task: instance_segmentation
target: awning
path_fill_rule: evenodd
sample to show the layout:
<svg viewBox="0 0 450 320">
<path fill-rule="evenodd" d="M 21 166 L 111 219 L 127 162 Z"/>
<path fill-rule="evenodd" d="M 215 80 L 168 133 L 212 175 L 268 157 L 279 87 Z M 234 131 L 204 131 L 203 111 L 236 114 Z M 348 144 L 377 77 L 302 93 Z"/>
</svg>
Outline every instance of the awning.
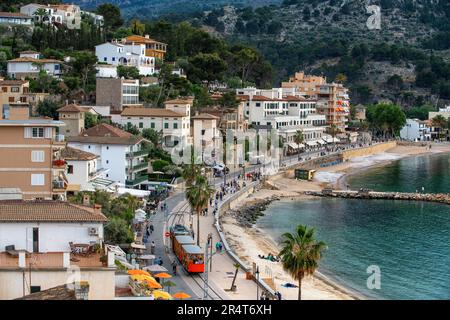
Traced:
<svg viewBox="0 0 450 320">
<path fill-rule="evenodd" d="M 120 187 L 119 189 L 118 187 L 118 194 L 121 195 L 127 193 L 128 193 L 133 196 L 139 197 L 143 197 L 142 198 L 147 196 L 150 195 L 151 192 L 146 190 L 142 190 L 129 188 L 124 188 Z"/>
<path fill-rule="evenodd" d="M 317 143 L 321 145 L 325 145 L 327 143 L 323 140 L 317 140 Z"/>
<path fill-rule="evenodd" d="M 157 264 L 155 264 L 153 265 L 148 266 L 141 268 L 144 270 L 152 272 L 167 272 L 168 270 L 164 267 Z"/>
<path fill-rule="evenodd" d="M 297 149 L 300 147 L 295 143 L 288 143 L 288 147 L 296 150 Z"/>
<path fill-rule="evenodd" d="M 146 246 L 144 245 L 137 244 L 133 242 L 132 244 L 131 242 L 131 246 L 132 248 L 141 249 L 146 249 Z"/>
<path fill-rule="evenodd" d="M 306 141 L 306 144 L 309 146 L 317 146 L 317 142 L 315 141 Z"/>
<path fill-rule="evenodd" d="M 70 192 L 68 191 L 80 191 L 81 187 L 81 185 L 79 184 L 68 184 L 66 190 L 66 191 Z"/>
</svg>

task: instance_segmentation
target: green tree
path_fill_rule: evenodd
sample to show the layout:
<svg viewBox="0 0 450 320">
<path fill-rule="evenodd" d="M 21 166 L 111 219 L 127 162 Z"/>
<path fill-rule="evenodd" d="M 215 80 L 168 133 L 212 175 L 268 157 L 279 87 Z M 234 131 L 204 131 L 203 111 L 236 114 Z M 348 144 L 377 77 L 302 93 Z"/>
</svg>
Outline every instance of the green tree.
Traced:
<svg viewBox="0 0 450 320">
<path fill-rule="evenodd" d="M 391 104 L 380 103 L 380 104 L 368 106 L 366 109 L 366 114 L 367 120 L 372 130 L 375 134 L 381 135 L 386 138 L 388 136 L 393 137 L 399 134 L 400 129 L 406 124 L 406 116 L 401 107 L 397 105 Z"/>
<path fill-rule="evenodd" d="M 125 66 L 119 65 L 117 68 L 117 73 L 118 77 L 123 77 L 127 79 L 136 79 L 140 78 L 139 70 L 136 67 L 132 66 Z"/>
<path fill-rule="evenodd" d="M 143 137 L 153 143 L 154 146 L 159 147 L 162 145 L 162 139 L 163 137 L 162 130 L 160 131 L 156 131 L 155 129 L 149 128 L 145 128 L 147 129 L 143 129 L 142 134 Z"/>
<path fill-rule="evenodd" d="M 239 101 L 237 100 L 235 91 L 228 91 L 221 96 L 218 101 L 219 105 L 223 108 L 235 108 L 239 105 Z"/>
<path fill-rule="evenodd" d="M 78 51 L 74 52 L 71 60 L 69 64 L 72 69 L 70 74 L 79 75 L 81 80 L 82 87 L 86 93 L 87 90 L 87 85 L 90 83 L 95 83 L 95 79 L 96 71 L 95 66 L 97 62 L 97 57 L 92 53 L 88 51 Z"/>
<path fill-rule="evenodd" d="M 108 3 L 104 3 L 104 4 L 99 5 L 96 10 L 96 13 L 103 16 L 104 18 L 104 24 L 105 28 L 111 29 L 115 29 L 122 26 L 124 21 L 123 20 L 121 16 L 121 13 L 120 8 L 112 4 Z"/>
<path fill-rule="evenodd" d="M 85 128 L 87 129 L 95 126 L 99 123 L 98 118 L 97 116 L 89 112 L 86 112 L 85 115 Z"/>
<path fill-rule="evenodd" d="M 115 216 L 110 218 L 108 222 L 105 226 L 105 241 L 109 243 L 118 244 L 129 243 L 133 242 L 133 233 L 130 226 L 127 221 L 119 217 Z"/>
<path fill-rule="evenodd" d="M 304 136 L 302 131 L 298 130 L 297 130 L 293 138 L 295 143 L 297 144 L 298 148 L 298 159 L 300 159 L 300 143 L 301 145 L 304 141 Z"/>
<path fill-rule="evenodd" d="M 298 281 L 299 286 L 298 295 L 298 300 L 301 300 L 301 293 L 302 281 L 305 276 L 313 275 L 316 270 L 323 251 L 327 248 L 324 242 L 315 240 L 315 229 L 302 225 L 298 225 L 295 233 L 283 233 L 282 249 L 279 254 L 283 267 L 283 269 L 290 273 L 293 278 Z"/>
<path fill-rule="evenodd" d="M 48 18 L 48 14 L 46 10 L 43 8 L 39 8 L 35 11 L 34 16 L 36 16 L 38 18 L 40 26 L 43 26 L 44 18 Z"/>
<path fill-rule="evenodd" d="M 189 59 L 193 69 L 188 72 L 188 76 L 195 78 L 199 83 L 205 80 L 208 88 L 211 81 L 217 80 L 221 80 L 223 73 L 227 68 L 225 61 L 219 57 L 218 53 L 200 53 Z"/>
<path fill-rule="evenodd" d="M 431 123 L 432 126 L 438 129 L 438 139 L 441 140 L 442 138 L 442 129 L 443 129 L 447 128 L 448 124 L 448 120 L 443 116 L 439 114 L 432 118 Z"/>
<path fill-rule="evenodd" d="M 130 27 L 133 34 L 143 36 L 145 32 L 145 24 L 140 21 L 137 19 L 133 19 L 130 24 Z"/>
<path fill-rule="evenodd" d="M 200 246 L 200 214 L 202 210 L 208 207 L 210 197 L 214 194 L 215 190 L 210 186 L 206 177 L 201 175 L 197 175 L 193 184 L 188 187 L 186 193 L 186 197 L 191 207 L 197 214 L 197 245 Z"/>
<path fill-rule="evenodd" d="M 51 100 L 47 99 L 44 100 L 39 102 L 36 110 L 39 116 L 45 117 L 49 117 L 54 119 L 58 119 L 58 114 L 57 110 L 63 106 Z"/>
</svg>

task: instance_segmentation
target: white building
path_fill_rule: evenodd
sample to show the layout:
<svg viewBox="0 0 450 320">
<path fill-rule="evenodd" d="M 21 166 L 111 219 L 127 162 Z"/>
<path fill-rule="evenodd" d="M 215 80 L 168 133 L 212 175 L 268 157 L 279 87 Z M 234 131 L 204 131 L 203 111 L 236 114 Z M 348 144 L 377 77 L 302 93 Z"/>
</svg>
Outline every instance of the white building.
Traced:
<svg viewBox="0 0 450 320">
<path fill-rule="evenodd" d="M 5 25 L 10 26 L 19 25 L 32 27 L 33 25 L 33 18 L 25 14 L 20 13 L 4 12 L 0 12 L 0 25 Z"/>
<path fill-rule="evenodd" d="M 142 147 L 146 140 L 141 137 L 135 136 L 118 128 L 105 124 L 101 124 L 84 131 L 78 136 L 68 138 L 68 146 L 73 148 L 82 150 L 100 156 L 100 163 L 96 166 L 110 171 L 104 174 L 106 179 L 114 181 L 129 187 L 145 189 L 148 178 L 147 172 L 148 168 L 148 161 L 145 160 L 148 154 Z"/>
<path fill-rule="evenodd" d="M 69 147 L 67 147 L 61 151 L 61 156 L 65 161 L 67 165 L 67 169 L 66 176 L 68 180 L 67 192 L 86 191 L 94 191 L 98 189 L 114 192 L 116 183 L 114 181 L 106 179 L 106 175 L 109 171 L 109 169 L 104 169 L 100 167 L 101 163 L 100 157 L 92 153 Z"/>
<path fill-rule="evenodd" d="M 24 79 L 27 77 L 36 78 L 39 74 L 41 70 L 45 71 L 48 74 L 53 76 L 58 77 L 62 74 L 61 66 L 62 62 L 58 60 L 52 59 L 40 59 L 40 53 L 32 51 L 25 51 L 21 52 L 19 57 L 15 59 L 9 60 L 7 64 L 7 73 L 9 77 L 16 79 Z"/>
<path fill-rule="evenodd" d="M 431 129 L 427 122 L 428 121 L 424 121 L 417 119 L 406 119 L 406 125 L 401 129 L 400 134 L 400 138 L 411 141 L 431 141 Z"/>
<path fill-rule="evenodd" d="M 65 284 L 70 280 L 74 271 L 78 271 L 77 278 L 72 281 L 86 281 L 89 285 L 88 299 L 113 299 L 115 294 L 115 276 L 114 255 L 110 253 L 105 266 L 100 259 L 102 253 L 94 250 L 87 256 L 78 255 L 73 251 L 76 246 L 85 248 L 94 247 L 102 248 L 104 237 L 104 231 L 103 226 L 107 219 L 101 212 L 101 205 L 87 206 L 75 205 L 67 202 L 44 200 L 34 201 L 12 200 L 0 201 L 0 300 L 19 298 L 23 296 Z"/>
<path fill-rule="evenodd" d="M 61 24 L 65 26 L 69 29 L 80 29 L 82 20 L 80 7 L 76 5 L 71 4 L 51 5 L 44 5 L 32 3 L 21 7 L 20 12 L 29 16 L 32 16 L 36 22 L 41 22 L 41 19 L 45 23 L 57 24 Z M 37 15 L 36 12 L 40 9 L 45 10 L 46 14 L 42 16 Z"/>
<path fill-rule="evenodd" d="M 115 67 L 120 66 L 136 67 L 139 71 L 139 74 L 144 76 L 153 75 L 155 72 L 155 57 L 146 56 L 146 46 L 143 44 L 124 44 L 117 42 L 108 42 L 96 46 L 95 50 L 98 61 Z M 98 64 L 99 71 L 98 76 L 106 75 L 109 76 L 114 72 L 112 70 L 106 71 L 104 67 Z"/>
<path fill-rule="evenodd" d="M 222 162 L 222 159 L 218 159 L 220 148 L 222 144 L 220 132 L 218 125 L 220 118 L 216 116 L 207 113 L 203 113 L 191 117 L 193 123 L 192 127 L 192 131 L 193 143 L 194 147 L 198 152 L 202 154 L 202 162 L 212 163 L 217 162 Z"/>
<path fill-rule="evenodd" d="M 168 109 L 156 108 L 143 108 L 145 107 L 135 108 L 130 107 L 124 109 L 120 115 L 112 115 L 112 121 L 124 126 L 131 125 L 135 126 L 140 130 L 151 128 L 158 132 L 161 132 L 166 146 L 170 147 L 177 144 L 182 141 L 188 142 L 190 135 L 190 117 L 185 114 Z"/>
<path fill-rule="evenodd" d="M 251 95 L 238 95 L 238 98 L 244 101 L 244 113 L 247 117 L 250 125 L 255 129 L 269 127 L 277 130 L 280 137 L 285 144 L 287 152 L 288 148 L 295 150 L 298 149 L 298 145 L 294 142 L 294 137 L 298 131 L 302 131 L 306 145 L 313 147 L 326 143 L 322 140 L 325 129 L 325 116 L 317 114 L 316 109 L 316 101 L 296 96 L 282 96 L 282 92 L 280 88 L 276 88 L 271 90 L 261 90 L 257 93 L 263 93 L 267 96 L 252 94 L 256 91 L 253 87 L 246 89 L 238 89 L 237 93 L 248 93 Z"/>
</svg>

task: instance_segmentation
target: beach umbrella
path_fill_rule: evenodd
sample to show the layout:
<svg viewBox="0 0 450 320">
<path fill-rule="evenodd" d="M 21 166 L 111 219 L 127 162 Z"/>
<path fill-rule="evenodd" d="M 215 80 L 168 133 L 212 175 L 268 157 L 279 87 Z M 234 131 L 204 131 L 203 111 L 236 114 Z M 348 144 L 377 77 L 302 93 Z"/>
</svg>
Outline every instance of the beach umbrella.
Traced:
<svg viewBox="0 0 450 320">
<path fill-rule="evenodd" d="M 167 292 L 159 290 L 156 290 L 152 292 L 154 298 L 157 299 L 161 299 L 168 300 L 172 299 L 172 296 Z"/>
<path fill-rule="evenodd" d="M 178 299 L 187 299 L 191 297 L 189 294 L 183 292 L 180 292 L 173 294 L 172 297 Z"/>
<path fill-rule="evenodd" d="M 170 281 L 167 281 L 162 284 L 163 286 L 168 288 L 168 292 L 170 293 L 170 288 L 177 285 L 176 284 L 176 283 L 173 282 L 169 280 Z"/>
<path fill-rule="evenodd" d="M 146 270 L 153 272 L 164 272 L 168 271 L 165 267 L 155 264 L 156 265 L 152 265 L 144 267 L 143 269 Z"/>
<path fill-rule="evenodd" d="M 132 270 L 128 270 L 128 274 L 131 275 L 143 275 L 150 276 L 152 275 L 148 272 L 144 270 L 139 270 L 136 269 Z"/>
<path fill-rule="evenodd" d="M 145 281 L 147 286 L 151 289 L 162 289 L 161 283 L 160 285 L 158 282 L 149 280 L 147 280 Z"/>
<path fill-rule="evenodd" d="M 156 278 L 160 278 L 165 279 L 173 277 L 169 274 L 164 272 L 160 272 L 162 273 L 159 273 L 153 276 Z"/>
</svg>

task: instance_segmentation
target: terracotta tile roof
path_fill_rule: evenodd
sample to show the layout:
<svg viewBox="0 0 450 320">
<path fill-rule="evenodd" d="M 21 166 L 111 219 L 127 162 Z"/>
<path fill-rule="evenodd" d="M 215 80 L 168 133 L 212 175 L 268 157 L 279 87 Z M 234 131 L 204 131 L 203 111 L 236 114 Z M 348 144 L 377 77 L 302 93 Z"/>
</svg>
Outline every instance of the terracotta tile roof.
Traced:
<svg viewBox="0 0 450 320">
<path fill-rule="evenodd" d="M 10 60 L 7 61 L 10 62 L 14 62 L 18 63 L 23 62 L 42 63 L 62 63 L 61 61 L 54 59 L 37 59 L 29 57 L 21 57 Z"/>
<path fill-rule="evenodd" d="M 0 12 L 0 17 L 7 17 L 24 18 L 31 18 L 29 19 L 33 18 L 29 16 L 18 12 Z"/>
<path fill-rule="evenodd" d="M 22 80 L 2 80 L 4 81 L 0 81 L 0 86 L 13 86 L 22 85 L 28 83 L 28 81 Z"/>
<path fill-rule="evenodd" d="M 47 200 L 32 201 L 18 200 L 2 200 L 0 203 L 0 222 L 83 222 L 106 222 L 108 219 L 101 213 L 99 209 L 73 204 L 68 202 Z"/>
<path fill-rule="evenodd" d="M 61 157 L 66 160 L 85 161 L 92 160 L 98 158 L 99 156 L 92 153 L 77 149 L 66 146 L 61 152 Z"/>
<path fill-rule="evenodd" d="M 86 109 L 74 104 L 70 104 L 68 105 L 67 105 L 58 109 L 57 112 L 76 112 L 76 113 L 80 112 L 84 112 L 88 111 Z"/>
<path fill-rule="evenodd" d="M 76 300 L 75 290 L 69 289 L 67 285 L 65 284 L 38 292 L 15 299 L 16 300 Z"/>
<path fill-rule="evenodd" d="M 121 129 L 108 124 L 100 124 L 98 125 L 90 128 L 84 131 L 80 134 L 80 136 L 101 137 L 113 137 L 128 138 L 133 136 L 132 134 Z"/>
<path fill-rule="evenodd" d="M 191 117 L 191 119 L 212 120 L 216 120 L 220 118 L 216 116 L 208 113 L 201 113 L 203 114 L 196 115 Z"/>
<path fill-rule="evenodd" d="M 129 107 L 131 108 L 126 108 L 122 111 L 121 115 L 124 116 L 136 116 L 157 117 L 184 117 L 184 115 L 173 111 L 171 110 L 160 108 L 133 108 Z"/>
<path fill-rule="evenodd" d="M 177 98 L 179 99 L 168 100 L 163 103 L 167 104 L 192 104 L 194 99 L 192 98 Z"/>
<path fill-rule="evenodd" d="M 140 142 L 145 140 L 142 136 L 134 136 L 130 133 L 110 125 L 106 124 L 101 124 L 94 127 L 88 129 L 84 131 L 78 136 L 67 137 L 67 142 L 78 142 L 83 143 L 121 145 L 134 145 Z"/>
<path fill-rule="evenodd" d="M 165 44 L 151 38 L 147 38 L 142 36 L 136 35 L 132 35 L 125 38 L 125 43 L 129 43 L 134 42 L 139 44 L 140 43 L 144 43 L 144 44 L 148 43 L 152 43 Z"/>
</svg>

